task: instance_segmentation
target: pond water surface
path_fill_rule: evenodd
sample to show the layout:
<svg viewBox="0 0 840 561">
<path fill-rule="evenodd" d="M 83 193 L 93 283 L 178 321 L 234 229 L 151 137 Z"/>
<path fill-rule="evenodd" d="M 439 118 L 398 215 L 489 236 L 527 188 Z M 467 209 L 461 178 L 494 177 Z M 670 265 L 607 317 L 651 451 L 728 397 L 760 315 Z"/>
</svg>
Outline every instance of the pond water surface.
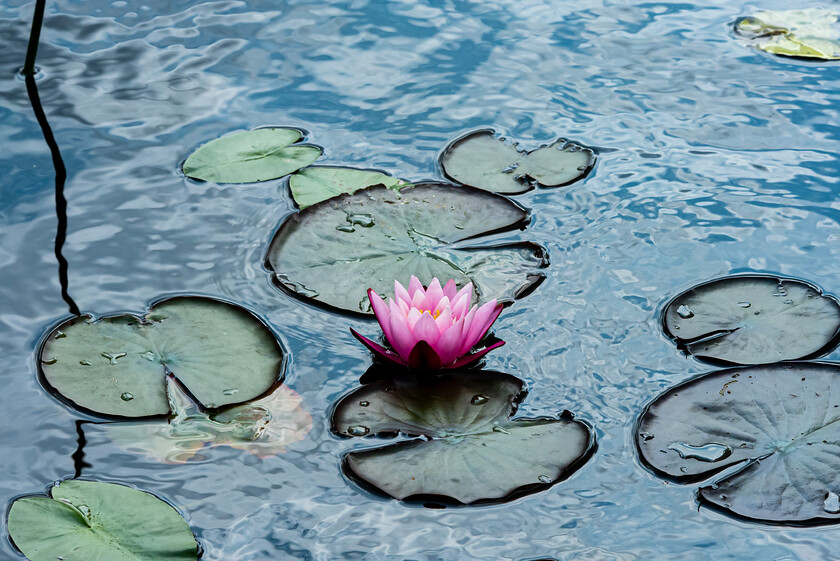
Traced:
<svg viewBox="0 0 840 561">
<path fill-rule="evenodd" d="M 840 162 L 840 65 L 778 58 L 745 48 L 731 33 L 731 22 L 758 9 L 787 9 L 790 2 L 685 2 L 403 1 L 285 2 L 117 0 L 110 2 L 49 1 L 38 57 L 38 89 L 68 170 L 68 228 L 64 254 L 69 264 L 69 294 L 85 312 L 141 311 L 160 295 L 200 293 L 241 303 L 267 320 L 292 355 L 285 377 L 314 421 L 311 432 L 280 455 L 264 459 L 222 446 L 185 465 L 161 465 L 119 448 L 94 430 L 86 435 L 84 478 L 128 483 L 176 504 L 196 533 L 209 561 L 239 561 L 363 559 L 396 560 L 572 559 L 638 561 L 675 559 L 814 560 L 837 558 L 840 528 L 771 527 L 737 520 L 697 506 L 692 485 L 667 484 L 640 465 L 631 434 L 640 411 L 663 389 L 712 368 L 680 354 L 661 332 L 658 316 L 666 300 L 700 281 L 735 272 L 757 271 L 803 278 L 840 294 Z M 181 176 L 178 165 L 200 144 L 224 134 L 261 125 L 300 126 L 325 152 L 319 163 L 374 167 L 407 179 L 439 178 L 437 155 L 448 141 L 473 128 L 493 127 L 531 148 L 563 136 L 598 150 L 598 162 L 587 178 L 566 188 L 533 191 L 515 199 L 533 211 L 528 231 L 503 234 L 500 239 L 529 239 L 548 248 L 552 264 L 541 287 L 503 312 L 494 329 L 507 345 L 488 356 L 487 367 L 522 377 L 531 391 L 520 411 L 527 416 L 556 415 L 566 408 L 596 427 L 599 450 L 570 480 L 507 504 L 439 510 L 408 506 L 361 491 L 341 474 L 340 455 L 365 443 L 332 437 L 327 417 L 331 403 L 356 385 L 372 359 L 347 328 L 374 335 L 377 325 L 307 305 L 273 288 L 262 262 L 273 231 L 295 207 L 282 180 L 245 187 L 194 182 Z M 66 316 L 53 249 L 56 232 L 53 166 L 20 79 L 33 3 L 7 0 L 0 4 L 0 140 L 0 356 L 3 469 L 0 475 L 0 502 L 43 491 L 54 481 L 74 476 L 78 414 L 47 394 L 38 383 L 35 351 L 42 336 Z M 1 540 L 2 558 L 23 558 L 5 538 Z"/>
</svg>

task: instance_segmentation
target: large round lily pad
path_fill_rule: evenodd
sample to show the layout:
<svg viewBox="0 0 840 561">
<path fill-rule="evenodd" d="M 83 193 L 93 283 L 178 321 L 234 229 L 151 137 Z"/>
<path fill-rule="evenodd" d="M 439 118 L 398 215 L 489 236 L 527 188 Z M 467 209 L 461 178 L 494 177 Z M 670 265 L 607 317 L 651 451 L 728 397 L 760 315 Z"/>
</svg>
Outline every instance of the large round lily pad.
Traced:
<svg viewBox="0 0 840 561">
<path fill-rule="evenodd" d="M 351 452 L 345 458 L 345 466 L 351 476 L 398 500 L 433 500 L 467 504 L 503 501 L 524 494 L 542 490 L 566 478 L 584 463 L 594 448 L 594 437 L 589 427 L 566 413 L 558 419 L 510 419 L 523 392 L 522 382 L 506 373 L 482 372 L 458 372 L 421 381 L 405 379 L 382 380 L 362 387 L 341 399 L 334 410 L 332 421 L 333 431 L 343 436 L 392 435 L 396 433 L 422 438 L 373 449 Z"/>
<path fill-rule="evenodd" d="M 561 139 L 530 152 L 520 151 L 517 146 L 497 137 L 493 130 L 480 130 L 459 138 L 446 147 L 440 158 L 440 164 L 446 177 L 463 184 L 498 193 L 509 194 L 519 194 L 532 189 L 535 185 L 543 187 L 555 187 L 565 185 L 583 177 L 594 164 L 595 158 L 592 150 Z"/>
<path fill-rule="evenodd" d="M 198 553 L 195 538 L 186 522 L 173 507 L 150 494 L 121 485 L 78 480 L 67 480 L 53 487 L 50 492 L 51 498 L 35 496 L 24 497 L 14 501 L 8 514 L 8 529 L 15 546 L 32 561 L 196 561 Z"/>
<path fill-rule="evenodd" d="M 836 346 L 840 329 L 840 306 L 835 298 L 823 295 L 819 288 L 802 281 L 764 276 L 739 276 L 720 279 L 699 285 L 676 297 L 665 309 L 663 321 L 666 334 L 687 352 L 699 359 L 731 364 L 761 364 L 819 356 Z"/>
<path fill-rule="evenodd" d="M 827 60 L 840 60 L 840 29 L 837 25 L 839 9 L 810 8 L 801 10 L 759 11 L 753 16 L 741 18 L 736 22 L 734 28 L 739 35 L 748 39 L 751 46 L 773 54 L 801 58 Z"/>
<path fill-rule="evenodd" d="M 521 227 L 527 223 L 528 213 L 509 199 L 480 190 L 443 184 L 426 183 L 402 188 L 399 192 L 376 186 L 326 200 L 288 217 L 276 233 L 267 253 L 268 263 L 280 285 L 298 296 L 345 311 L 372 315 L 366 291 L 371 287 L 381 295 L 392 294 L 395 279 L 404 282 L 415 274 L 426 286 L 434 277 L 445 280 L 454 279 L 459 287 L 473 281 L 479 301 L 508 301 L 530 292 L 546 276 L 540 270 L 549 264 L 543 247 L 528 243 L 498 245 L 482 244 L 480 238 L 495 232 Z"/>
<path fill-rule="evenodd" d="M 815 363 L 787 363 L 719 371 L 690 380 L 665 392 L 650 404 L 638 423 L 637 442 L 643 461 L 658 474 L 680 482 L 690 482 L 709 478 L 727 468 L 738 465 L 712 484 L 699 490 L 700 501 L 741 517 L 766 522 L 788 524 L 835 523 L 840 518 L 840 365 Z"/>
<path fill-rule="evenodd" d="M 381 184 L 389 188 L 397 190 L 406 185 L 404 181 L 378 171 L 342 167 L 320 166 L 313 166 L 304 169 L 292 175 L 289 180 L 289 184 L 292 195 L 299 208 L 303 209 L 314 204 L 341 194 L 351 194 L 366 187 Z"/>
<path fill-rule="evenodd" d="M 287 128 L 263 128 L 233 134 L 216 139 L 200 147 L 188 157 L 183 166 L 184 173 L 191 178 L 220 183 L 248 183 L 264 181 L 282 177 L 311 164 L 321 155 L 321 150 L 315 146 L 296 144 L 302 137 L 302 133 L 297 129 Z"/>
<path fill-rule="evenodd" d="M 101 414 L 129 417 L 164 415 L 171 412 L 165 389 L 165 375 L 171 371 L 204 407 L 210 409 L 251 400 L 269 390 L 280 379 L 283 352 L 275 337 L 263 323 L 244 309 L 213 299 L 197 297 L 176 297 L 155 304 L 146 316 L 123 315 L 95 320 L 89 316 L 74 318 L 64 323 L 48 335 L 41 349 L 40 362 L 44 379 L 58 394 L 81 408 Z"/>
</svg>

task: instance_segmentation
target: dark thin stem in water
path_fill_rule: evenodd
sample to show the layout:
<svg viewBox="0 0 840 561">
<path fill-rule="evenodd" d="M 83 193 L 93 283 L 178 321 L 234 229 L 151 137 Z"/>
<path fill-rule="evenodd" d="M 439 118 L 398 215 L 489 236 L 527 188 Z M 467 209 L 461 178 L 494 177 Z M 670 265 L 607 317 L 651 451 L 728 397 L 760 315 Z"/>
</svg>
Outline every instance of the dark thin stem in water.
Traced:
<svg viewBox="0 0 840 561">
<path fill-rule="evenodd" d="M 31 31 L 27 49 L 25 62 L 22 73 L 26 76 L 31 76 L 35 74 L 35 63 L 45 8 L 46 0 L 36 0 Z"/>
<path fill-rule="evenodd" d="M 84 461 L 84 448 L 86 445 L 86 439 L 84 434 L 83 425 L 86 421 L 79 420 L 75 421 L 77 437 L 77 448 L 71 457 L 73 461 L 75 473 L 74 479 L 80 477 L 84 468 L 90 468 L 92 465 Z"/>
<path fill-rule="evenodd" d="M 33 19 L 33 23 L 23 73 L 29 99 L 45 140 L 50 150 L 55 171 L 55 197 L 56 211 L 58 222 L 55 240 L 55 253 L 59 266 L 59 278 L 62 297 L 67 304 L 71 314 L 78 316 L 80 312 L 78 307 L 69 294 L 68 263 L 61 252 L 66 238 L 67 224 L 67 202 L 64 196 L 64 188 L 67 175 L 65 166 L 58 146 L 41 104 L 35 79 L 35 61 L 45 5 L 45 0 L 37 0 Z"/>
</svg>

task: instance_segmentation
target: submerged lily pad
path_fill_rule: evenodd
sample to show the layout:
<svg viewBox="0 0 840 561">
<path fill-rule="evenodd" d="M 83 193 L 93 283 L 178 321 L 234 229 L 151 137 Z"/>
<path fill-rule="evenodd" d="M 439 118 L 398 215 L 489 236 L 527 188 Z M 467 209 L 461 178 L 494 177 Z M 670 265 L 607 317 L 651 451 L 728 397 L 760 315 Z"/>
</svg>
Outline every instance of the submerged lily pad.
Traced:
<svg viewBox="0 0 840 561">
<path fill-rule="evenodd" d="M 834 298 L 823 295 L 819 288 L 801 281 L 764 276 L 739 276 L 720 279 L 699 285 L 676 297 L 665 309 L 663 321 L 666 334 L 688 353 L 699 359 L 732 364 L 761 364 L 819 356 L 836 346 L 840 329 L 840 306 Z"/>
<path fill-rule="evenodd" d="M 509 301 L 529 292 L 545 278 L 540 270 L 549 264 L 543 247 L 528 243 L 481 245 L 479 238 L 497 232 L 525 226 L 528 212 L 506 198 L 480 190 L 443 184 L 426 183 L 403 187 L 398 193 L 379 185 L 329 199 L 290 216 L 280 227 L 270 245 L 267 258 L 279 284 L 298 296 L 348 312 L 372 314 L 366 290 L 372 288 L 380 294 L 392 293 L 395 279 L 404 282 L 414 274 L 426 285 L 434 278 L 454 279 L 460 287 L 472 281 L 480 301 L 496 300 Z"/>
<path fill-rule="evenodd" d="M 759 11 L 753 16 L 739 19 L 735 24 L 735 31 L 740 35 L 750 40 L 750 45 L 770 53 L 785 56 L 826 60 L 840 60 L 840 30 L 837 11 L 819 8 L 812 8 L 801 10 Z"/>
<path fill-rule="evenodd" d="M 530 190 L 536 185 L 542 187 L 556 187 L 570 183 L 584 176 L 595 162 L 595 156 L 591 149 L 560 139 L 551 144 L 529 152 L 520 151 L 517 146 L 497 137 L 493 130 L 480 130 L 453 141 L 442 153 L 440 163 L 446 177 L 463 184 L 498 193 L 517 194 Z"/>
<path fill-rule="evenodd" d="M 187 523 L 173 507 L 148 493 L 117 484 L 77 480 L 68 480 L 56 485 L 50 491 L 51 498 L 35 496 L 24 497 L 14 501 L 8 514 L 8 529 L 15 546 L 31 561 L 179 561 L 196 561 L 198 554 L 197 543 Z"/>
<path fill-rule="evenodd" d="M 285 385 L 279 387 L 267 397 L 211 415 L 202 411 L 183 390 L 174 378 L 167 377 L 167 394 L 174 417 L 168 421 L 128 422 L 107 423 L 100 425 L 110 439 L 125 449 L 165 463 L 184 463 L 197 455 L 202 449 L 224 445 L 247 451 L 261 458 L 283 453 L 288 445 L 303 439 L 312 427 L 312 418 L 301 406 L 301 397 Z"/>
<path fill-rule="evenodd" d="M 139 417 L 168 414 L 170 410 L 165 388 L 166 372 L 172 372 L 206 409 L 248 401 L 264 393 L 280 379 L 283 354 L 281 347 L 269 329 L 257 318 L 242 308 L 213 299 L 197 297 L 176 297 L 155 304 L 144 318 L 126 315 L 97 319 L 87 316 L 71 319 L 49 334 L 42 347 L 40 361 L 44 379 L 60 395 L 79 407 L 101 414 L 129 417 Z"/>
<path fill-rule="evenodd" d="M 584 463 L 594 448 L 594 437 L 589 427 L 566 412 L 560 419 L 510 419 L 523 392 L 522 380 L 506 374 L 482 371 L 453 373 L 421 381 L 402 379 L 383 380 L 363 386 L 340 400 L 333 413 L 332 430 L 343 437 L 401 433 L 406 436 L 422 438 L 373 449 L 348 453 L 344 464 L 352 476 L 398 500 L 434 499 L 466 504 L 501 501 L 544 489 L 568 477 Z"/>
<path fill-rule="evenodd" d="M 302 133 L 297 129 L 285 128 L 263 128 L 228 135 L 211 141 L 199 148 L 189 156 L 183 166 L 184 173 L 191 178 L 218 183 L 248 183 L 264 181 L 282 177 L 311 164 L 321 155 L 321 150 L 315 146 L 296 144 L 302 137 Z"/>
<path fill-rule="evenodd" d="M 665 392 L 650 404 L 638 423 L 637 443 L 643 460 L 657 473 L 680 482 L 690 482 L 706 479 L 736 464 L 722 478 L 699 490 L 700 501 L 741 517 L 765 522 L 789 524 L 833 523 L 840 520 L 840 425 L 840 365 L 816 363 L 787 363 L 782 365 L 760 366 L 719 371 L 690 380 Z"/>
<path fill-rule="evenodd" d="M 366 187 L 380 184 L 391 189 L 398 190 L 406 184 L 404 181 L 374 170 L 366 170 L 342 167 L 314 166 L 302 170 L 290 177 L 289 182 L 291 193 L 299 208 L 303 209 L 314 204 L 341 194 L 351 194 Z"/>
</svg>

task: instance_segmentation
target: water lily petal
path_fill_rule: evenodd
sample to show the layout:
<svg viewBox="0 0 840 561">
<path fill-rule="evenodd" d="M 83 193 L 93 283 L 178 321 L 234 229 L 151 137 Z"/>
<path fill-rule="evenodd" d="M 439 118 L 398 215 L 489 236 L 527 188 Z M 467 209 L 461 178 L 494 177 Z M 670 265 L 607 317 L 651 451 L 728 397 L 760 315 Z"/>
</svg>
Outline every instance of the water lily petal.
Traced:
<svg viewBox="0 0 840 561">
<path fill-rule="evenodd" d="M 473 347 L 482 338 L 501 312 L 503 307 L 493 299 L 480 307 L 476 312 L 468 331 L 464 336 L 462 349 L 465 352 Z"/>
<path fill-rule="evenodd" d="M 441 335 L 441 333 L 433 317 L 428 312 L 424 312 L 415 324 L 412 329 L 414 336 L 417 341 L 423 340 L 433 347 L 437 342 Z"/>
<path fill-rule="evenodd" d="M 425 294 L 425 291 L 421 282 L 416 276 L 412 275 L 409 283 L 408 292 L 412 299 L 413 300 L 415 296 L 418 291 Z"/>
<path fill-rule="evenodd" d="M 404 366 L 407 365 L 407 361 L 403 360 L 400 356 L 390 350 L 387 349 L 360 334 L 351 327 L 350 330 L 354 337 L 358 340 L 376 355 L 390 362 Z"/>
<path fill-rule="evenodd" d="M 426 301 L 425 292 L 421 290 L 414 293 L 412 297 L 411 303 L 411 307 L 416 309 L 420 309 L 420 310 L 424 309 L 425 299 Z"/>
<path fill-rule="evenodd" d="M 389 298 L 389 313 L 391 317 L 395 315 L 402 320 L 405 321 L 407 320 L 407 314 L 409 310 L 408 306 L 400 300 L 397 301 L 399 302 L 395 302 Z"/>
<path fill-rule="evenodd" d="M 409 327 L 407 321 L 403 320 L 398 316 L 392 314 L 390 320 L 391 333 L 392 337 L 389 341 L 391 345 L 400 357 L 407 360 L 416 340 Z"/>
<path fill-rule="evenodd" d="M 437 278 L 433 278 L 429 285 L 428 289 L 426 291 L 426 296 L 423 308 L 432 311 L 437 307 L 438 303 L 444 295 L 439 281 Z"/>
<path fill-rule="evenodd" d="M 453 325 L 453 320 L 451 312 L 451 308 L 447 305 L 440 313 L 437 318 L 433 318 L 441 334 L 448 330 Z"/>
<path fill-rule="evenodd" d="M 368 289 L 367 293 L 375 316 L 387 339 L 390 339 L 390 313 L 389 308 L 381 297 L 372 289 Z"/>
<path fill-rule="evenodd" d="M 411 351 L 408 362 L 409 368 L 420 370 L 436 370 L 441 368 L 442 364 L 440 358 L 433 348 L 425 341 L 419 341 Z"/>
<path fill-rule="evenodd" d="M 477 310 L 477 306 L 473 306 L 463 319 L 462 336 L 459 345 L 458 354 L 459 356 L 469 352 L 472 346 L 467 346 L 465 340 L 474 319 L 475 314 Z"/>
<path fill-rule="evenodd" d="M 410 306 L 411 302 L 411 298 L 407 290 L 397 281 L 395 281 L 395 296 L 398 301 L 403 301 L 406 305 Z"/>
<path fill-rule="evenodd" d="M 457 287 L 456 283 L 454 279 L 450 279 L 444 286 L 442 290 L 445 295 L 451 302 L 455 296 L 457 292 Z"/>
<path fill-rule="evenodd" d="M 413 332 L 416 324 L 420 319 L 423 314 L 418 308 L 412 307 L 409 311 L 407 315 L 407 325 Z"/>
<path fill-rule="evenodd" d="M 453 314 L 458 318 L 463 317 L 466 312 L 470 309 L 472 294 L 472 283 L 468 283 L 459 291 L 451 301 L 452 303 Z"/>
<path fill-rule="evenodd" d="M 459 353 L 463 326 L 463 320 L 454 322 L 447 330 L 443 332 L 435 347 L 436 351 L 440 357 L 442 363 L 445 367 L 459 357 Z"/>
<path fill-rule="evenodd" d="M 503 340 L 498 342 L 474 353 L 471 353 L 463 356 L 447 367 L 451 369 L 463 367 L 477 360 L 496 348 L 497 348 L 505 344 Z"/>
<path fill-rule="evenodd" d="M 451 310 L 451 304 L 449 299 L 447 296 L 443 296 L 433 310 L 430 309 L 430 311 L 434 311 L 436 313 L 441 312 L 449 306 Z"/>
</svg>

